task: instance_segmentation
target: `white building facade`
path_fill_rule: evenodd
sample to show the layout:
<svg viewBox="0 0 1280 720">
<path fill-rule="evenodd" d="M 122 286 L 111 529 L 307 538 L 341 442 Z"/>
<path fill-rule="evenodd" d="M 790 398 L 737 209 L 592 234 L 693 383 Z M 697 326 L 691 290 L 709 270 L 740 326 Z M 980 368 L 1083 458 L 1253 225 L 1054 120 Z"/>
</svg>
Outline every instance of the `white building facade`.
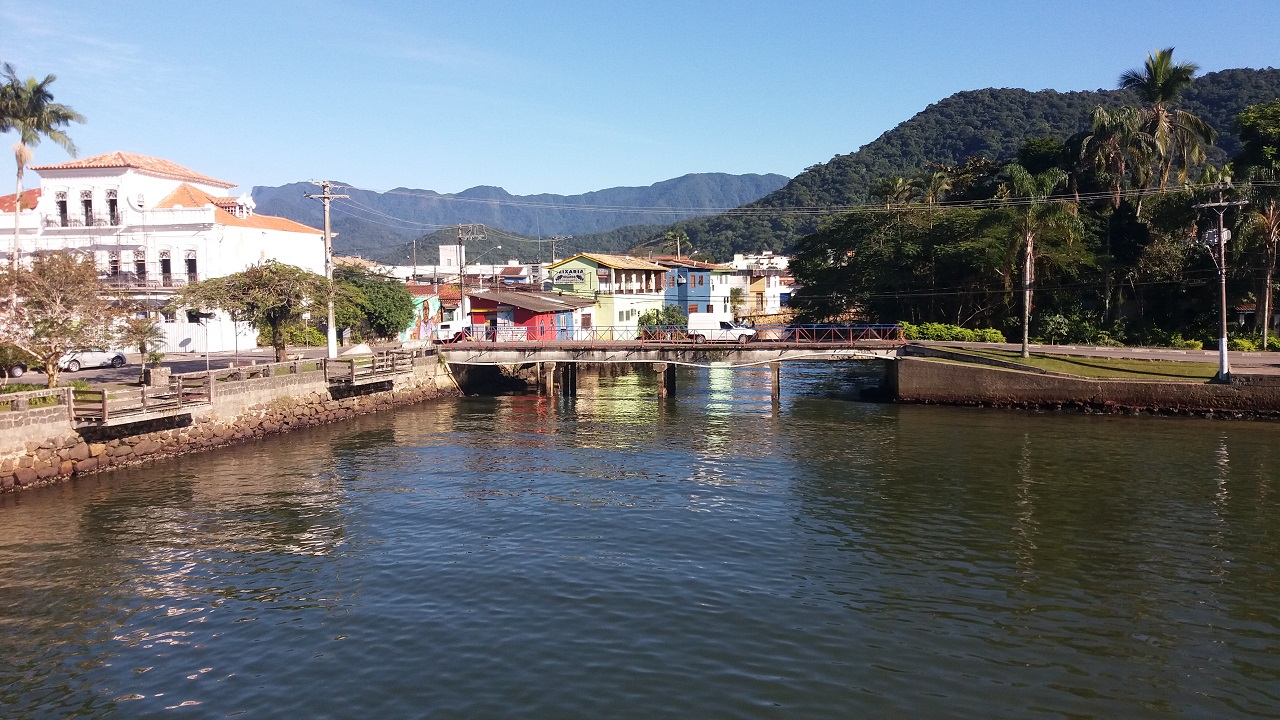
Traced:
<svg viewBox="0 0 1280 720">
<path fill-rule="evenodd" d="M 164 311 L 179 290 L 191 282 L 235 273 L 261 261 L 273 260 L 323 274 L 325 261 L 322 232 L 288 219 L 255 214 L 253 201 L 246 195 L 232 197 L 225 194 L 235 184 L 215 179 L 166 160 L 132 153 L 116 152 L 63 163 L 30 167 L 41 178 L 40 187 L 24 193 L 19 208 L 12 195 L 0 199 L 0 262 L 9 263 L 16 252 L 21 263 L 33 253 L 68 250 L 91 254 L 103 282 L 126 301 L 151 309 L 163 316 L 167 353 L 217 351 L 256 347 L 256 329 L 219 313 L 208 319 L 183 311 Z M 18 213 L 16 239 L 14 211 Z"/>
</svg>

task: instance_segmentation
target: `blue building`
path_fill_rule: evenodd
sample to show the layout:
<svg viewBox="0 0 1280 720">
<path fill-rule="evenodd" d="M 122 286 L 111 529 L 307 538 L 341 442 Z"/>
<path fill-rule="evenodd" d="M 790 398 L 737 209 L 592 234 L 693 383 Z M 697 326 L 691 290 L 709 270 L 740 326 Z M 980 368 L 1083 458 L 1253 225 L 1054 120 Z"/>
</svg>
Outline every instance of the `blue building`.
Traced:
<svg viewBox="0 0 1280 720">
<path fill-rule="evenodd" d="M 658 258 L 653 261 L 667 269 L 663 304 L 681 307 L 687 314 L 704 313 L 731 316 L 732 312 L 729 302 L 730 278 L 735 272 L 729 267 L 683 258 Z"/>
</svg>

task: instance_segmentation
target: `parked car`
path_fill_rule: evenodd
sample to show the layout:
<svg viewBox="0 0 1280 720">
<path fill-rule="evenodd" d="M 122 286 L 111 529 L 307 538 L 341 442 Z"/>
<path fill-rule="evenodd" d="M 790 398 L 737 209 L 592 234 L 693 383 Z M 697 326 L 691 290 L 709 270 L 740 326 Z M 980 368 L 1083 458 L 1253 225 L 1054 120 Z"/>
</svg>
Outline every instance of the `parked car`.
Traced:
<svg viewBox="0 0 1280 720">
<path fill-rule="evenodd" d="M 58 366 L 63 369 L 71 372 L 75 372 L 83 368 L 96 367 L 108 367 L 118 368 L 124 366 L 127 362 L 124 354 L 117 351 L 112 351 L 101 348 L 87 348 L 68 352 L 59 359 Z"/>
<path fill-rule="evenodd" d="M 15 347 L 6 345 L 0 345 L 0 376 L 6 376 L 10 378 L 18 378 L 24 375 L 27 371 L 28 367 L 24 359 L 24 354 Z"/>
</svg>

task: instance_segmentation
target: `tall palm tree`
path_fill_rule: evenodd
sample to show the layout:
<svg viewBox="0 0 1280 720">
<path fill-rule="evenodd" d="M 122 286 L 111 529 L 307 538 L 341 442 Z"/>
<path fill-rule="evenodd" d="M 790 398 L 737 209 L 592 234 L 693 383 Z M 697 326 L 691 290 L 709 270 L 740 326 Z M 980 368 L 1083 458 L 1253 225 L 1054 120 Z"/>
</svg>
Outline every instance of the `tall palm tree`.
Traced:
<svg viewBox="0 0 1280 720">
<path fill-rule="evenodd" d="M 20 246 L 20 202 L 25 168 L 33 155 L 33 149 L 46 137 L 75 157 L 77 151 L 74 142 L 61 130 L 73 122 L 84 122 L 84 117 L 67 106 L 54 101 L 49 87 L 57 78 L 51 74 L 39 82 L 33 77 L 20 81 L 12 66 L 6 64 L 3 68 L 5 93 L 4 102 L 8 128 L 17 132 L 19 140 L 12 146 L 17 166 L 15 220 L 12 266 L 17 267 Z"/>
<path fill-rule="evenodd" d="M 1277 257 L 1278 244 L 1280 244 L 1280 203 L 1274 186 L 1264 185 L 1253 185 L 1253 207 L 1245 214 L 1246 230 L 1261 242 L 1263 250 L 1264 278 L 1261 313 L 1262 339 L 1262 350 L 1268 349 L 1268 335 L 1272 311 L 1273 289 L 1273 279 Z M 1273 182 L 1277 179 L 1275 173 L 1265 170 L 1256 170 L 1253 174 L 1252 180 L 1260 183 Z"/>
<path fill-rule="evenodd" d="M 1143 68 L 1125 71 L 1120 77 L 1119 88 L 1134 90 L 1141 100 L 1150 106 L 1143 111 L 1143 129 L 1155 139 L 1160 152 L 1159 169 L 1160 188 L 1166 187 L 1174 160 L 1179 161 L 1179 179 L 1185 183 L 1191 166 L 1205 160 L 1204 146 L 1212 144 L 1217 138 L 1217 131 L 1201 118 L 1185 111 L 1172 108 L 1186 88 L 1193 82 L 1198 66 L 1193 63 L 1175 63 L 1172 58 L 1174 48 L 1170 47 L 1149 54 Z"/>
<path fill-rule="evenodd" d="M 1092 165 L 1110 188 L 1112 213 L 1120 208 L 1124 187 L 1131 177 L 1137 187 L 1145 185 L 1151 160 L 1159 155 L 1158 141 L 1143 128 L 1143 113 L 1136 108 L 1125 105 L 1109 111 L 1100 105 L 1093 110 L 1090 130 L 1078 140 L 1079 161 Z M 1112 284 L 1110 227 L 1108 227 L 1103 254 L 1104 270 L 1104 317 L 1110 318 Z"/>
<path fill-rule="evenodd" d="M 1053 193 L 1067 182 L 1067 174 L 1059 168 L 1052 168 L 1033 176 L 1021 165 L 1011 164 L 1006 170 L 1012 229 L 1023 251 L 1023 282 L 1022 357 L 1029 357 L 1029 330 L 1035 274 L 1035 242 L 1038 237 L 1049 231 L 1064 230 L 1069 238 L 1074 237 L 1080 222 L 1069 201 L 1052 198 Z"/>
<path fill-rule="evenodd" d="M 1093 111 L 1090 131 L 1084 136 L 1079 145 L 1081 159 L 1092 164 L 1109 185 L 1113 210 L 1119 208 L 1125 183 L 1138 168 L 1152 159 L 1159 151 L 1158 140 L 1143 128 L 1143 114 L 1136 108 L 1125 106 L 1109 110 L 1099 105 Z"/>
</svg>

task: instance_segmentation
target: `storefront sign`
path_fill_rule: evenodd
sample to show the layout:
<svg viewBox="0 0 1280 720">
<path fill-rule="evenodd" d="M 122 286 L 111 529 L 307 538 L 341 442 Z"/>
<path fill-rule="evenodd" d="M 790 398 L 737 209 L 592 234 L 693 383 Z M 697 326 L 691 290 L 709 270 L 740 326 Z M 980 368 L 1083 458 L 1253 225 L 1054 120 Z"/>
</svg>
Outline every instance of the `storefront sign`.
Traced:
<svg viewBox="0 0 1280 720">
<path fill-rule="evenodd" d="M 585 269 L 563 269 L 555 271 L 552 277 L 553 284 L 583 284 L 585 281 Z"/>
</svg>

